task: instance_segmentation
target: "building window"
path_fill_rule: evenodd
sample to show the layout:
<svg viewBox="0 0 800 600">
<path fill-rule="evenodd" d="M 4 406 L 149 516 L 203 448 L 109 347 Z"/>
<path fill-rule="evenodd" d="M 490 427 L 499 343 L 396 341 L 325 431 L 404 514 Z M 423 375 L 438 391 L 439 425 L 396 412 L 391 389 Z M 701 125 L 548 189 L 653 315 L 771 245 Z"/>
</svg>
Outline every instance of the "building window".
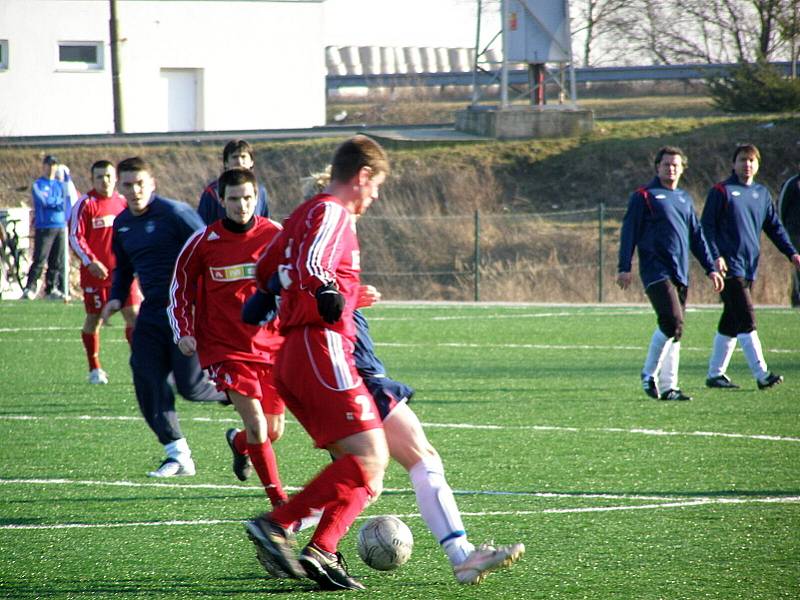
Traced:
<svg viewBox="0 0 800 600">
<path fill-rule="evenodd" d="M 59 69 L 66 70 L 101 70 L 103 67 L 103 42 L 59 42 L 58 47 L 58 63 Z"/>
<path fill-rule="evenodd" d="M 0 40 L 0 70 L 4 70 L 8 69 L 8 40 Z"/>
</svg>

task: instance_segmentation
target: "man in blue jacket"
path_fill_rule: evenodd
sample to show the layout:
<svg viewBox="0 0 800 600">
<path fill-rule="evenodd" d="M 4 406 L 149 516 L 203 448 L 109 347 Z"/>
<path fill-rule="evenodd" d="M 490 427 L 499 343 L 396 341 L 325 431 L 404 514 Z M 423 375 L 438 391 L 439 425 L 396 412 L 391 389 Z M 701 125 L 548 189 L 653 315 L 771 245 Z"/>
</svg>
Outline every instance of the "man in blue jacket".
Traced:
<svg viewBox="0 0 800 600">
<path fill-rule="evenodd" d="M 46 260 L 47 268 L 45 276 L 45 295 L 51 299 L 63 299 L 66 228 L 71 208 L 66 182 L 58 177 L 58 161 L 53 155 L 46 155 L 42 161 L 42 176 L 32 184 L 32 195 L 35 217 L 35 234 L 33 258 L 22 298 L 30 300 L 36 297 L 39 280 Z"/>
<path fill-rule="evenodd" d="M 714 185 L 708 195 L 701 220 L 703 230 L 712 252 L 717 257 L 717 268 L 726 275 L 726 284 L 721 296 L 724 306 L 713 344 L 706 385 L 713 388 L 738 388 L 725 374 L 738 339 L 759 389 L 766 389 L 782 382 L 783 377 L 768 370 L 757 331 L 751 288 L 756 277 L 760 252 L 760 236 L 762 229 L 781 253 L 787 256 L 796 268 L 800 269 L 800 257 L 780 222 L 769 191 L 762 185 L 753 181 L 760 166 L 761 155 L 757 147 L 751 144 L 741 144 L 736 147 L 733 156 L 733 173 L 725 180 Z"/>
<path fill-rule="evenodd" d="M 717 293 L 724 288 L 723 277 L 714 269 L 714 262 L 702 233 L 691 196 L 677 186 L 686 164 L 685 154 L 678 147 L 664 146 L 657 152 L 655 159 L 656 177 L 649 183 L 632 193 L 622 225 L 617 282 L 621 289 L 627 289 L 632 281 L 631 266 L 634 251 L 638 246 L 639 272 L 647 295 L 656 313 L 658 325 L 653 334 L 641 376 L 643 390 L 650 397 L 663 400 L 691 400 L 678 386 L 678 372 L 681 340 L 689 279 L 689 250 L 693 253 L 705 270 Z"/>
<path fill-rule="evenodd" d="M 118 166 L 118 187 L 128 205 L 114 220 L 112 245 L 117 261 L 109 301 L 102 310 L 103 321 L 123 306 L 135 273 L 144 297 L 132 337 L 130 362 L 136 396 L 143 416 L 165 450 L 166 457 L 158 468 L 148 473 L 150 477 L 190 476 L 195 474 L 195 467 L 187 441 L 181 431 L 175 407 L 175 397 L 167 378 L 172 371 L 178 392 L 189 401 L 225 401 L 225 395 L 217 391 L 203 374 L 196 355 L 187 358 L 175 345 L 167 313 L 171 292 L 170 287 L 177 257 L 189 237 L 204 225 L 195 211 L 187 204 L 163 198 L 154 193 L 156 184 L 150 165 L 139 157 L 124 159 Z"/>
</svg>

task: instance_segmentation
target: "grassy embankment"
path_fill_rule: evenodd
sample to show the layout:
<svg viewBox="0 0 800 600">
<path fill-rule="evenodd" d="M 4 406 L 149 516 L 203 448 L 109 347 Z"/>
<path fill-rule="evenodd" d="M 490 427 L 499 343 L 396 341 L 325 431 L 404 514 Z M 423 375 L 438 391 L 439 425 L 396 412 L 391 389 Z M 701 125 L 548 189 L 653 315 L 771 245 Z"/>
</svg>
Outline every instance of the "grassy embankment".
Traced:
<svg viewBox="0 0 800 600">
<path fill-rule="evenodd" d="M 622 294 L 612 286 L 616 260 L 618 226 L 629 193 L 652 177 L 651 156 L 663 144 L 677 144 L 689 152 L 690 164 L 682 184 L 693 194 L 699 212 L 709 186 L 729 173 L 731 151 L 737 142 L 750 141 L 760 146 L 764 159 L 759 179 L 776 194 L 779 184 L 796 169 L 800 119 L 797 115 L 716 116 L 702 100 L 692 99 L 682 105 L 677 101 L 639 98 L 628 101 L 605 101 L 603 110 L 625 111 L 633 115 L 683 106 L 686 112 L 705 116 L 597 122 L 594 133 L 580 138 L 438 145 L 391 150 L 394 172 L 383 192 L 384 201 L 377 203 L 362 224 L 365 272 L 392 299 L 470 299 L 473 293 L 474 211 L 481 210 L 481 299 L 584 302 L 597 300 L 598 227 L 595 220 L 597 204 L 602 201 L 609 207 L 605 229 L 603 282 L 605 301 L 645 301 L 639 291 Z M 145 156 L 154 163 L 161 194 L 196 203 L 204 183 L 215 176 L 220 165 L 220 144 L 182 144 L 168 145 L 48 148 L 73 169 L 78 188 L 85 191 L 89 183 L 85 170 L 99 156 L 115 160 L 136 154 Z M 324 166 L 338 140 L 256 142 L 258 175 L 266 182 L 276 217 L 285 216 L 297 202 L 300 178 Z M 13 206 L 27 203 L 30 179 L 38 172 L 41 149 L 0 148 L 0 205 Z M 788 265 L 766 242 L 761 274 L 755 293 L 759 302 L 782 304 L 787 303 Z M 696 271 L 691 301 L 715 302 L 715 296 Z M 420 218 L 396 220 L 409 214 Z"/>
</svg>

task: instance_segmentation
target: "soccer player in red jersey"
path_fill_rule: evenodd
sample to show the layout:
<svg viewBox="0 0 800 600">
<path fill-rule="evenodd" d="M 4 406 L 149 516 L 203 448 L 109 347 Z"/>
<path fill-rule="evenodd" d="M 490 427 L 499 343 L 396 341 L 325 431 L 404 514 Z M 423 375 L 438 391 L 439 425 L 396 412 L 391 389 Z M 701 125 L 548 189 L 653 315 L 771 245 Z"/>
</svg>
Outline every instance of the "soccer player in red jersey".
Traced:
<svg viewBox="0 0 800 600">
<path fill-rule="evenodd" d="M 112 274 L 116 261 L 112 248 L 113 223 L 116 216 L 126 208 L 126 199 L 114 190 L 117 179 L 115 166 L 107 160 L 101 160 L 94 163 L 90 171 L 94 188 L 79 199 L 72 209 L 69 234 L 70 245 L 81 262 L 80 283 L 83 290 L 86 315 L 82 330 L 82 339 L 89 365 L 89 383 L 94 384 L 108 384 L 108 378 L 99 361 L 99 331 L 101 323 L 100 315 L 102 308 L 108 300 L 112 282 Z M 138 309 L 142 299 L 138 284 L 134 282 L 124 306 L 121 311 L 126 324 L 125 335 L 130 343 Z"/>
<path fill-rule="evenodd" d="M 280 331 L 285 338 L 275 364 L 276 387 L 288 407 L 314 440 L 317 447 L 326 449 L 336 458 L 286 504 L 244 525 L 259 550 L 259 559 L 269 572 L 298 578 L 307 575 L 326 590 L 364 589 L 363 585 L 347 573 L 341 554 L 337 552 L 338 542 L 368 503 L 380 495 L 389 454 L 381 419 L 370 393 L 356 371 L 353 356 L 355 333 L 353 318 L 359 295 L 360 258 L 355 218 L 364 213 L 378 196 L 380 187 L 389 172 L 388 159 L 380 144 L 361 134 L 339 145 L 332 162 L 331 182 L 324 192 L 301 204 L 284 223 L 284 230 L 267 254 L 280 257 L 280 265 L 264 265 L 268 276 L 278 272 L 281 278 Z M 321 520 L 298 560 L 293 550 L 292 524 L 310 515 L 313 509 L 323 509 Z"/>
<path fill-rule="evenodd" d="M 185 356 L 198 354 L 201 366 L 208 369 L 219 390 L 224 391 L 242 418 L 246 431 L 228 430 L 227 437 L 234 454 L 234 471 L 240 480 L 246 480 L 251 463 L 259 477 L 272 504 L 277 507 L 288 499 L 281 485 L 275 456 L 271 443 L 282 435 L 284 428 L 284 405 L 273 385 L 272 365 L 275 354 L 282 341 L 274 324 L 262 327 L 245 324 L 240 317 L 242 302 L 255 291 L 255 263 L 261 251 L 281 230 L 277 223 L 254 214 L 257 198 L 257 181 L 252 171 L 244 168 L 226 170 L 218 180 L 225 207 L 225 217 L 198 231 L 189 238 L 178 256 L 170 290 L 169 320 L 177 346 Z"/>
</svg>

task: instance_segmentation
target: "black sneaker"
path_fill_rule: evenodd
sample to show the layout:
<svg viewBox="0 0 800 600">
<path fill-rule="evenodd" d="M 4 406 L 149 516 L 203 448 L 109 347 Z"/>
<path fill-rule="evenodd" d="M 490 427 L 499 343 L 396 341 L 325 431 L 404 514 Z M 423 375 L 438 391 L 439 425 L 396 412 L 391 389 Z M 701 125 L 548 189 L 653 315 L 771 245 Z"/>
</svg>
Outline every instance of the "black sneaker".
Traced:
<svg viewBox="0 0 800 600">
<path fill-rule="evenodd" d="M 714 377 L 710 377 L 706 379 L 706 386 L 710 388 L 731 389 L 739 389 L 740 386 L 733 383 L 726 375 L 722 374 Z"/>
<path fill-rule="evenodd" d="M 783 376 L 771 372 L 762 380 L 757 380 L 758 389 L 762 390 L 764 389 L 768 389 L 783 382 L 784 379 Z"/>
<path fill-rule="evenodd" d="M 232 469 L 237 478 L 241 481 L 246 481 L 252 473 L 252 464 L 248 455 L 238 452 L 234 443 L 234 439 L 239 430 L 235 428 L 231 428 L 225 434 L 226 440 L 233 454 Z"/>
<path fill-rule="evenodd" d="M 654 377 L 651 376 L 649 377 L 643 374 L 642 373 L 641 380 L 643 389 L 646 394 L 647 395 L 652 398 L 657 399 L 659 398 L 659 394 L 657 386 Z"/>
<path fill-rule="evenodd" d="M 341 553 L 332 554 L 322 550 L 313 545 L 308 545 L 301 551 L 299 560 L 308 577 L 313 580 L 324 590 L 340 590 L 344 589 L 355 590 L 366 590 L 365 586 L 348 574 L 345 560 Z"/>
<path fill-rule="evenodd" d="M 305 575 L 303 568 L 295 557 L 294 550 L 296 543 L 293 535 L 277 524 L 264 517 L 259 517 L 244 524 L 247 533 L 252 542 L 263 551 L 257 553 L 259 560 L 266 570 L 276 577 L 287 577 L 299 579 Z"/>
<path fill-rule="evenodd" d="M 687 401 L 692 400 L 692 397 L 683 393 L 680 389 L 670 389 L 660 394 L 659 399 L 669 401 Z"/>
</svg>

